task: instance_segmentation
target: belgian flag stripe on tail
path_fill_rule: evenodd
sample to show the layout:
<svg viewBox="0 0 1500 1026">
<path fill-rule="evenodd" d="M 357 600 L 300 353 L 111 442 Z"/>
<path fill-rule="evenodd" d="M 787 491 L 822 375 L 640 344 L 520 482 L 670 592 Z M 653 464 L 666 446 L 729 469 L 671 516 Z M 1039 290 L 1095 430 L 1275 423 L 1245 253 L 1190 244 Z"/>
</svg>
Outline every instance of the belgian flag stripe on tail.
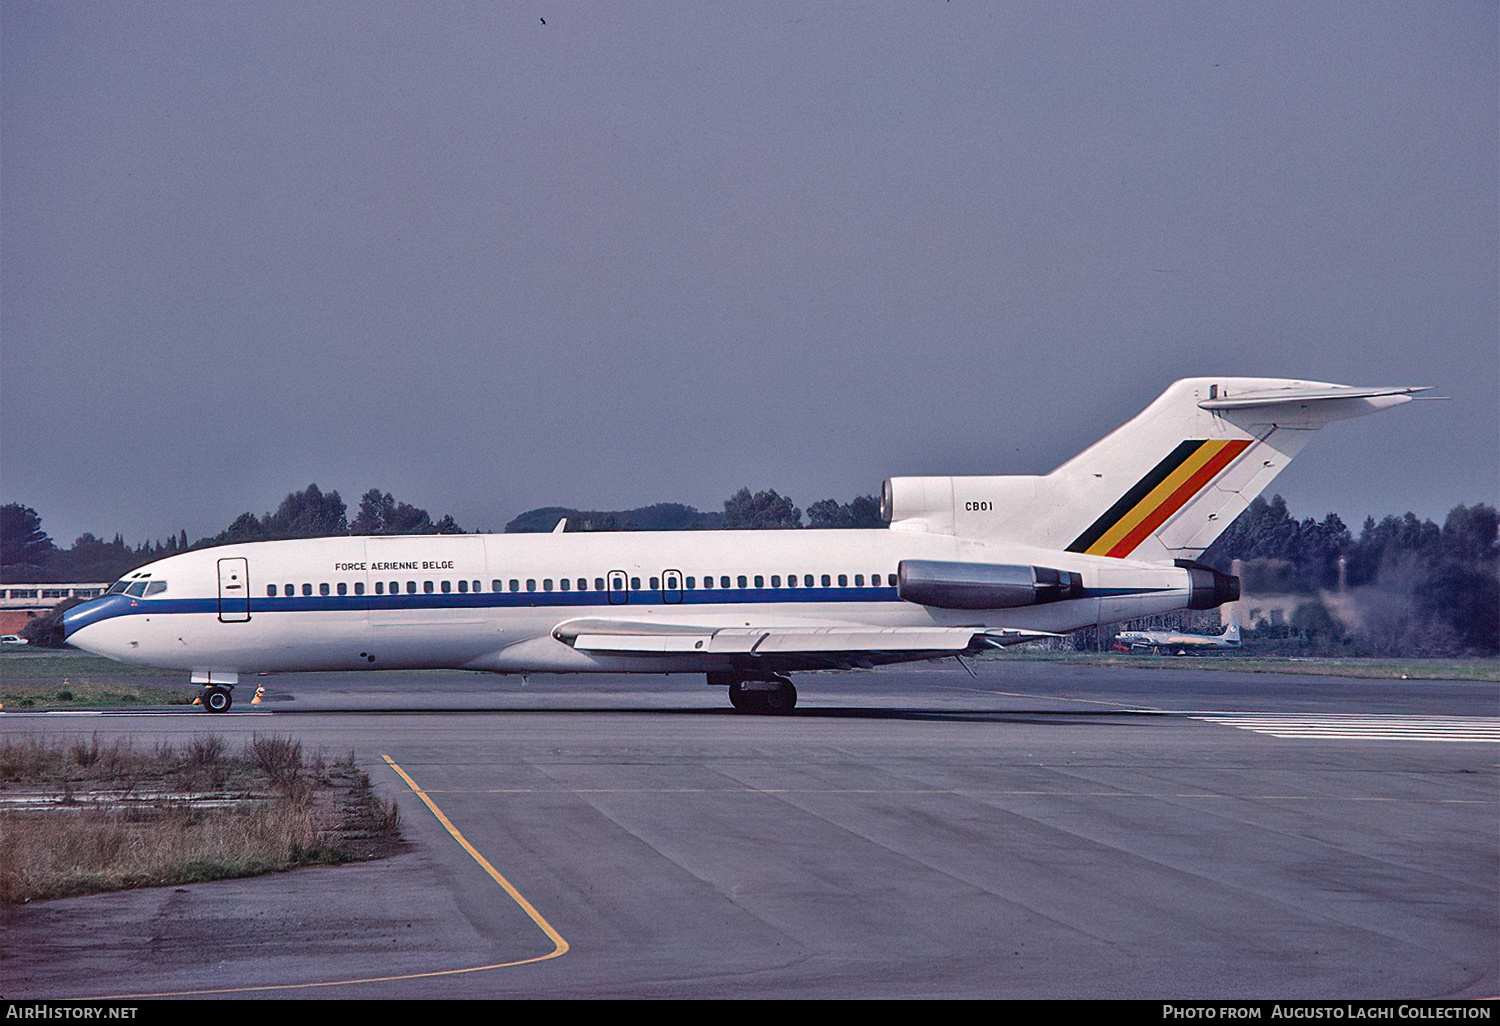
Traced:
<svg viewBox="0 0 1500 1026">
<path fill-rule="evenodd" d="M 1186 504 L 1250 445 L 1250 440 L 1187 440 L 1178 445 L 1172 452 L 1122 496 L 1110 509 L 1068 546 L 1068 551 L 1122 558 L 1128 556 L 1139 544 Z"/>
</svg>

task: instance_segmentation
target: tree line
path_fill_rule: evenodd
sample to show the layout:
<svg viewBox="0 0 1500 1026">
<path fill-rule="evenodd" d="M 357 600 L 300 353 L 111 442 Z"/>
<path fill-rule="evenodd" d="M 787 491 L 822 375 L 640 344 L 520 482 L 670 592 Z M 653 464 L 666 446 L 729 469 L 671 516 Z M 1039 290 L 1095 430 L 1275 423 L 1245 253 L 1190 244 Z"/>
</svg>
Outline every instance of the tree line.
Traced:
<svg viewBox="0 0 1500 1026">
<path fill-rule="evenodd" d="M 769 489 L 753 493 L 746 486 L 724 501 L 723 512 L 710 512 L 675 503 L 663 503 L 622 511 L 582 510 L 564 507 L 544 507 L 522 513 L 504 526 L 505 533 L 551 532 L 561 520 L 566 519 L 565 532 L 588 531 L 798 529 L 878 528 L 884 526 L 877 498 L 866 494 L 843 504 L 834 499 L 821 500 L 808 507 L 804 526 L 803 513 L 790 498 Z"/>
<path fill-rule="evenodd" d="M 118 532 L 108 543 L 86 532 L 68 548 L 59 547 L 47 534 L 37 511 L 18 502 L 0 506 L 0 583 L 34 583 L 115 580 L 143 564 L 181 552 L 231 543 L 351 535 L 407 535 L 468 533 L 448 514 L 434 519 L 427 510 L 396 500 L 392 494 L 375 488 L 365 492 L 353 517 L 338 491 L 323 492 L 315 483 L 287 495 L 276 509 L 259 516 L 248 511 L 239 515 L 221 532 L 189 543 L 185 529 L 166 539 L 128 545 Z M 772 490 L 753 493 L 744 488 L 725 501 L 723 512 L 703 512 L 684 504 L 664 503 L 622 511 L 586 511 L 562 507 L 544 507 L 521 514 L 505 525 L 505 532 L 551 531 L 565 517 L 568 531 L 602 531 L 802 528 L 802 513 L 791 500 Z M 830 499 L 813 504 L 807 511 L 809 528 L 881 527 L 878 503 L 872 496 L 861 496 L 846 504 Z"/>
<path fill-rule="evenodd" d="M 361 499 L 358 512 L 351 521 L 346 504 L 337 491 L 324 492 L 315 483 L 300 491 L 289 493 L 276 510 L 257 516 L 249 511 L 238 516 L 223 531 L 190 544 L 185 529 L 165 541 L 145 541 L 132 548 L 118 533 L 107 543 L 86 532 L 65 550 L 56 545 L 43 529 L 41 517 L 31 508 L 15 502 L 0 507 L 0 583 L 17 583 L 114 580 L 141 565 L 176 553 L 230 543 L 350 535 L 465 533 L 448 514 L 434 521 L 427 511 L 395 500 L 390 493 L 371 488 Z"/>
<path fill-rule="evenodd" d="M 1245 595 L 1305 595 L 1286 625 L 1242 625 L 1303 643 L 1314 654 L 1451 656 L 1466 653 L 1500 653 L 1500 516 L 1492 505 L 1454 506 L 1441 526 L 1411 514 L 1366 519 L 1356 538 L 1334 513 L 1321 520 L 1292 518 L 1281 495 L 1268 500 L 1257 498 L 1204 553 L 1201 561 L 1227 571 L 1237 559 Z"/>
</svg>

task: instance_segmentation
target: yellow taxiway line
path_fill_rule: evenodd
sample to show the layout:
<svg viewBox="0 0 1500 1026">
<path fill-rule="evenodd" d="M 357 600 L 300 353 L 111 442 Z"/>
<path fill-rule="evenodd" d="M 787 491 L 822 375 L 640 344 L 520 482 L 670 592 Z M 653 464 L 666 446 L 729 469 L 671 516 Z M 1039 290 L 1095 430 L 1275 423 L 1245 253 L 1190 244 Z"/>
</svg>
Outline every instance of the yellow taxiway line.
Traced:
<svg viewBox="0 0 1500 1026">
<path fill-rule="evenodd" d="M 527 899 L 467 840 L 446 815 L 410 775 L 388 756 L 382 753 L 382 758 L 404 781 L 456 841 L 529 917 L 554 945 L 551 951 L 539 956 L 513 961 L 434 971 L 360 978 L 283 984 L 273 984 L 100 996 L 75 1000 L 121 1000 L 135 998 L 185 997 L 242 993 L 279 991 L 405 981 L 475 973 L 542 962 L 561 956 L 569 950 L 569 944 Z"/>
</svg>

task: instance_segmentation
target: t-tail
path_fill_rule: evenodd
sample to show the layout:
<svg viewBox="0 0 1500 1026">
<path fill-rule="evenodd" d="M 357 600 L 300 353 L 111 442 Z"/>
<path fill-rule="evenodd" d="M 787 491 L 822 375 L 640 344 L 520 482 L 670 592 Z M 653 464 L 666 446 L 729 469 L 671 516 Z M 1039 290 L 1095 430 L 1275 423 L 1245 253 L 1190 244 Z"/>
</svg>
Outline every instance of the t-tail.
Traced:
<svg viewBox="0 0 1500 1026">
<path fill-rule="evenodd" d="M 1195 560 L 1303 448 L 1318 429 L 1333 421 L 1368 414 L 1410 401 L 1424 387 L 1359 387 L 1288 379 L 1219 377 L 1178 380 L 1140 414 L 1049 474 L 981 477 L 895 477 L 884 483 L 883 510 L 893 529 L 933 532 L 1108 557 L 1156 562 Z"/>
</svg>

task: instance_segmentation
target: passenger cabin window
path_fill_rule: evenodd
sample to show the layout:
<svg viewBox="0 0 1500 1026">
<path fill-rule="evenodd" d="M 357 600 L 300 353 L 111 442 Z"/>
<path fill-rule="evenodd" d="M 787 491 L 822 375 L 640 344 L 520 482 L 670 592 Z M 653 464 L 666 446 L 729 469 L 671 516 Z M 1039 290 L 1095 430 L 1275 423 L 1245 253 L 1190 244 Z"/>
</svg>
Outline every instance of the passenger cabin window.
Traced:
<svg viewBox="0 0 1500 1026">
<path fill-rule="evenodd" d="M 502 592 L 502 580 L 496 579 L 492 581 L 492 592 Z"/>
<path fill-rule="evenodd" d="M 289 583 L 284 586 L 284 594 L 288 597 L 293 597 L 295 594 L 295 586 Z"/>
<path fill-rule="evenodd" d="M 829 575 L 825 574 L 821 576 L 821 582 L 822 586 L 826 588 L 831 586 L 831 579 Z"/>
<path fill-rule="evenodd" d="M 711 576 L 705 576 L 704 581 L 704 587 L 711 590 L 714 586 L 714 578 Z"/>
<path fill-rule="evenodd" d="M 406 584 L 406 592 L 409 594 L 415 594 L 417 590 L 416 583 L 415 581 L 408 581 Z"/>
<path fill-rule="evenodd" d="M 320 595 L 325 596 L 330 595 L 330 587 L 328 583 L 320 583 L 319 590 Z"/>
<path fill-rule="evenodd" d="M 434 591 L 434 581 L 428 580 L 423 582 L 423 592 L 426 594 L 432 594 Z"/>
<path fill-rule="evenodd" d="M 365 591 L 365 587 L 364 582 L 355 582 L 354 587 L 354 593 L 357 595 L 363 595 Z"/>
<path fill-rule="evenodd" d="M 346 582 L 339 582 L 337 585 L 337 594 L 341 596 L 347 595 L 348 590 Z"/>
<path fill-rule="evenodd" d="M 656 577 L 650 577 L 650 590 L 658 590 L 660 585 L 659 584 L 659 579 Z"/>
<path fill-rule="evenodd" d="M 862 574 L 856 574 L 854 577 L 854 583 L 856 587 L 863 587 L 864 579 Z"/>
<path fill-rule="evenodd" d="M 458 581 L 458 593 L 465 594 L 468 590 L 468 583 L 465 579 Z"/>
<path fill-rule="evenodd" d="M 605 582 L 603 578 L 596 578 L 594 581 L 594 590 L 599 591 L 605 591 Z"/>
<path fill-rule="evenodd" d="M 630 577 L 630 590 L 637 591 L 641 590 L 641 579 L 638 577 Z"/>
<path fill-rule="evenodd" d="M 571 581 L 566 578 L 559 579 L 559 586 L 561 591 L 571 591 Z"/>
<path fill-rule="evenodd" d="M 375 595 L 384 595 L 384 582 L 377 581 L 374 586 Z"/>
<path fill-rule="evenodd" d="M 685 587 L 690 590 L 695 590 L 695 578 L 691 576 L 685 578 Z"/>
<path fill-rule="evenodd" d="M 312 585 L 308 583 L 304 583 L 302 586 L 302 595 L 309 598 L 312 594 Z"/>
<path fill-rule="evenodd" d="M 838 587 L 847 587 L 848 583 L 848 578 L 846 574 L 840 574 L 838 577 Z"/>
<path fill-rule="evenodd" d="M 553 579 L 543 579 L 543 590 L 550 593 L 553 589 Z"/>
<path fill-rule="evenodd" d="M 441 581 L 441 591 L 446 594 L 451 592 L 451 582 L 447 580 Z"/>
<path fill-rule="evenodd" d="M 781 585 L 781 579 L 779 575 L 771 575 L 771 588 L 779 588 Z"/>
<path fill-rule="evenodd" d="M 720 587 L 726 589 L 731 588 L 730 578 L 727 576 L 720 576 Z"/>
<path fill-rule="evenodd" d="M 588 591 L 588 582 L 586 578 L 579 578 L 577 581 L 577 590 L 582 591 Z"/>
<path fill-rule="evenodd" d="M 804 586 L 809 587 L 814 587 L 814 576 L 809 574 L 804 576 L 803 579 Z"/>
<path fill-rule="evenodd" d="M 756 589 L 764 589 L 764 578 L 761 574 L 754 577 L 754 585 Z"/>
<path fill-rule="evenodd" d="M 272 584 L 267 586 L 267 597 L 276 597 L 278 589 L 276 585 Z"/>
<path fill-rule="evenodd" d="M 896 587 L 898 582 L 897 575 L 893 573 L 887 575 L 887 582 L 889 587 Z"/>
</svg>

